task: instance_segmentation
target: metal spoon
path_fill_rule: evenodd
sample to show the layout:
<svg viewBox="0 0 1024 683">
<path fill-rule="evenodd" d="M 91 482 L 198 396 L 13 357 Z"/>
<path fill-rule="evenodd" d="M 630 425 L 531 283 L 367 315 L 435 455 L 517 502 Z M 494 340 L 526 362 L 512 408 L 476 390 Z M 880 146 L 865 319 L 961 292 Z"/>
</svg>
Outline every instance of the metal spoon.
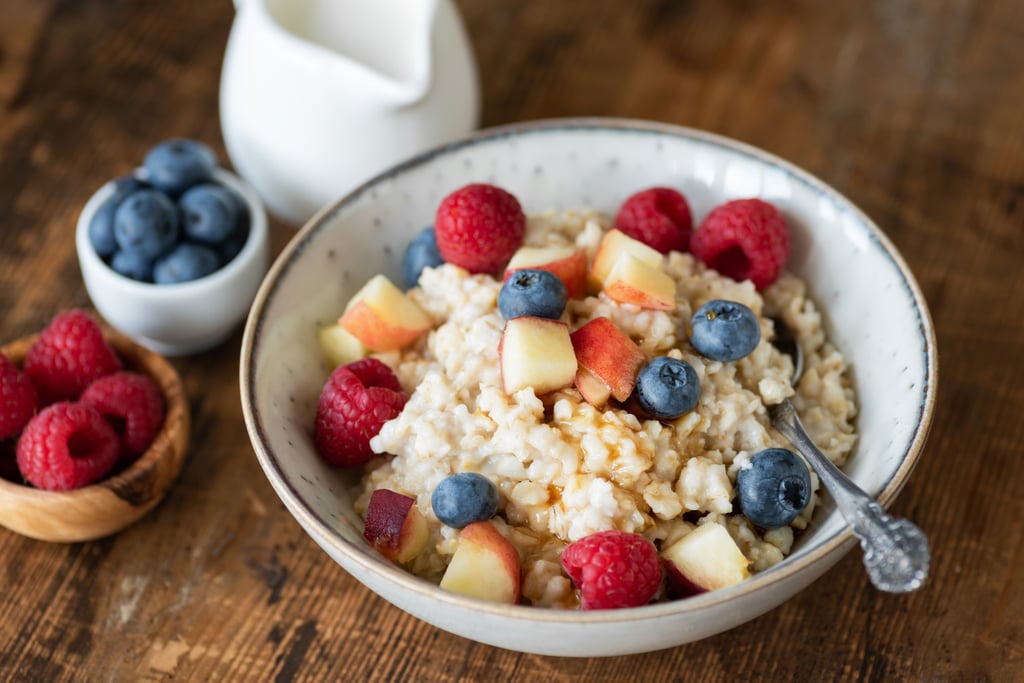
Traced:
<svg viewBox="0 0 1024 683">
<path fill-rule="evenodd" d="M 924 583 L 929 570 L 930 552 L 927 538 L 920 528 L 906 520 L 893 518 L 882 509 L 880 505 L 854 483 L 815 446 L 802 425 L 794 407 L 787 398 L 782 403 L 769 407 L 769 416 L 773 425 L 812 466 L 854 533 L 859 538 L 864 554 L 863 561 L 872 584 L 880 590 L 893 593 L 906 593 L 917 589 Z M 792 384 L 796 386 L 803 371 L 803 351 L 788 326 L 779 318 L 773 318 L 776 336 L 773 345 L 793 359 L 794 369 Z"/>
</svg>

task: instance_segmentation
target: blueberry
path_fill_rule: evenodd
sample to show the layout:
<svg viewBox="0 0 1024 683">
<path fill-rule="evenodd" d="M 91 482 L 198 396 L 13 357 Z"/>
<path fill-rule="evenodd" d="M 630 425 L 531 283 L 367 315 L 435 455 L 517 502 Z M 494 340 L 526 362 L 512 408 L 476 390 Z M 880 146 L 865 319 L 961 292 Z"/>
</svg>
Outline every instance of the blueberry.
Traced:
<svg viewBox="0 0 1024 683">
<path fill-rule="evenodd" d="M 434 227 L 428 227 L 419 232 L 410 242 L 406 248 L 402 263 L 402 269 L 404 280 L 409 288 L 417 285 L 421 274 L 424 268 L 440 266 L 445 262 L 438 249 Z"/>
<path fill-rule="evenodd" d="M 144 158 L 143 167 L 148 173 L 147 178 L 150 183 L 173 197 L 178 197 L 191 186 L 210 180 L 217 165 L 216 156 L 210 148 L 197 141 L 180 138 L 174 138 L 160 143 L 151 149 Z"/>
<path fill-rule="evenodd" d="M 506 320 L 522 316 L 533 316 L 554 319 L 560 318 L 568 300 L 566 287 L 558 277 L 548 271 L 532 269 L 525 269 L 513 272 L 505 282 L 498 296 L 498 307 L 501 314 Z"/>
<path fill-rule="evenodd" d="M 432 493 L 431 502 L 434 513 L 441 522 L 453 528 L 461 528 L 473 522 L 487 520 L 496 515 L 499 499 L 499 495 L 496 485 L 485 476 L 475 473 L 459 473 L 446 477 Z"/>
<path fill-rule="evenodd" d="M 126 250 L 119 250 L 114 253 L 110 264 L 113 270 L 122 275 L 141 282 L 153 282 L 153 266 L 152 259 L 148 258 L 136 251 Z"/>
<path fill-rule="evenodd" d="M 146 187 L 145 183 L 132 175 L 127 175 L 113 180 L 113 192 L 100 206 L 90 221 L 88 227 L 88 236 L 94 249 L 101 258 L 110 258 L 117 250 L 117 245 L 114 233 L 114 216 L 117 208 L 126 196 L 137 190 Z"/>
<path fill-rule="evenodd" d="M 172 201 L 161 191 L 153 189 L 142 189 L 134 192 L 126 197 L 117 208 L 114 217 L 114 234 L 118 247 L 123 250 L 136 252 L 148 259 L 154 259 L 178 241 L 178 212 Z"/>
<path fill-rule="evenodd" d="M 234 227 L 230 235 L 218 247 L 222 266 L 228 264 L 242 249 L 248 239 L 251 219 L 248 203 L 240 194 L 229 187 L 222 186 L 234 202 L 236 209 L 236 218 Z"/>
<path fill-rule="evenodd" d="M 700 393 L 700 383 L 696 372 L 690 364 L 681 360 L 665 356 L 660 356 L 654 358 L 643 366 L 638 374 L 634 391 L 636 399 L 642 410 L 652 417 L 664 420 L 672 420 L 692 410 L 698 401 Z"/>
<path fill-rule="evenodd" d="M 217 246 L 217 249 L 221 264 L 225 265 L 234 259 L 243 248 L 248 238 L 248 225 L 244 224 L 235 228 L 231 235 L 223 242 Z"/>
<path fill-rule="evenodd" d="M 725 361 L 733 361 L 743 358 L 754 350 L 761 338 L 760 325 L 756 315 L 746 306 L 737 302 L 721 300 L 712 300 L 701 306 L 691 319 L 693 330 L 690 342 L 700 354 L 712 360 Z"/>
<path fill-rule="evenodd" d="M 179 198 L 178 205 L 181 213 L 182 227 L 186 239 L 215 246 L 227 240 L 235 230 L 238 210 L 236 201 L 224 187 L 210 183 L 201 183 L 190 188 Z"/>
<path fill-rule="evenodd" d="M 173 284 L 195 280 L 215 272 L 221 266 L 217 253 L 209 246 L 193 243 L 183 242 L 166 255 L 158 260 L 153 267 L 153 280 L 158 284 Z"/>
<path fill-rule="evenodd" d="M 735 484 L 741 512 L 754 524 L 764 528 L 777 528 L 789 524 L 809 503 L 812 491 L 810 474 L 804 461 L 791 451 L 780 448 L 771 448 L 755 453 L 748 465 L 739 470 Z"/>
</svg>

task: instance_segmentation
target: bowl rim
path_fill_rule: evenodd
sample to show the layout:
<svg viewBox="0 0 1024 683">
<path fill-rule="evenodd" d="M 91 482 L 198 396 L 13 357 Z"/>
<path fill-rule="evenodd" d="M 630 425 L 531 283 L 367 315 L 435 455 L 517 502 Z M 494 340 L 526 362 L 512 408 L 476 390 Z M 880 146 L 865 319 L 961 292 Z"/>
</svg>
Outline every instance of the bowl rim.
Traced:
<svg viewBox="0 0 1024 683">
<path fill-rule="evenodd" d="M 550 609 L 488 602 L 449 592 L 380 557 L 356 551 L 326 520 L 313 512 L 283 475 L 261 425 L 254 392 L 255 369 L 253 363 L 264 322 L 263 315 L 275 293 L 278 283 L 313 237 L 338 213 L 380 184 L 442 156 L 491 141 L 527 135 L 577 131 L 648 133 L 680 137 L 722 148 L 776 168 L 846 208 L 861 223 L 871 241 L 894 266 L 914 308 L 923 345 L 924 391 L 915 428 L 899 466 L 883 487 L 876 500 L 886 508 L 905 485 L 921 455 L 931 426 L 937 389 L 938 363 L 934 326 L 923 294 L 906 262 L 885 233 L 849 199 L 812 174 L 772 153 L 723 135 L 679 125 L 638 119 L 607 117 L 565 117 L 533 120 L 484 128 L 464 138 L 423 152 L 374 176 L 334 202 L 323 207 L 296 233 L 271 265 L 255 297 L 245 324 L 240 357 L 240 390 L 245 424 L 258 461 L 276 493 L 299 523 L 326 552 L 328 545 L 365 572 L 372 572 L 425 599 L 476 612 L 489 613 L 518 620 L 537 620 L 554 623 L 581 624 L 640 621 L 687 612 L 699 613 L 721 603 L 733 601 L 795 576 L 830 556 L 851 549 L 856 539 L 846 523 L 803 555 L 786 560 L 734 586 L 686 598 L 623 609 L 590 611 Z"/>
<path fill-rule="evenodd" d="M 229 187 L 244 199 L 250 218 L 249 232 L 241 250 L 227 263 L 212 273 L 197 279 L 178 283 L 160 284 L 138 281 L 118 273 L 97 254 L 88 236 L 89 223 L 115 189 L 115 182 L 121 177 L 132 176 L 144 181 L 146 176 L 144 167 L 139 166 L 127 174 L 108 180 L 89 197 L 80 212 L 76 225 L 76 249 L 81 265 L 103 275 L 104 279 L 124 289 L 125 294 L 158 300 L 167 296 L 186 297 L 201 294 L 207 289 L 229 284 L 231 280 L 243 272 L 252 261 L 260 255 L 262 245 L 269 241 L 268 216 L 262 200 L 256 191 L 248 182 L 228 169 L 219 166 L 214 169 L 212 179 Z"/>
</svg>

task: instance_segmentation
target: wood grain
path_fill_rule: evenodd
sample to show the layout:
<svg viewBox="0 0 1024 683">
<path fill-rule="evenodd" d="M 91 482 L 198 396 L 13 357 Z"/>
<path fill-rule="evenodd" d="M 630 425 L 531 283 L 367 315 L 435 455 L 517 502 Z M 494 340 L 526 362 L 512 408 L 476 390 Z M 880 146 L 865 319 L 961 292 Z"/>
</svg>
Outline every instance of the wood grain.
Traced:
<svg viewBox="0 0 1024 683">
<path fill-rule="evenodd" d="M 1024 66 L 1024 6 L 1014 0 L 897 2 L 702 0 L 563 0 L 459 0 L 482 72 L 484 125 L 567 115 L 608 115 L 660 120 L 710 130 L 764 148 L 809 170 L 840 190 L 880 224 L 907 259 L 930 304 L 939 337 L 940 387 L 934 427 L 924 457 L 893 508 L 928 531 L 934 547 L 932 577 L 923 591 L 898 598 L 871 590 L 856 551 L 795 599 L 752 622 L 705 641 L 657 653 L 606 659 L 572 660 L 519 654 L 476 644 L 429 627 L 381 601 L 341 570 L 299 529 L 267 484 L 248 445 L 236 392 L 240 333 L 214 351 L 175 361 L 191 402 L 192 436 L 189 457 L 177 485 L 154 512 L 117 536 L 86 544 L 46 545 L 0 529 L 0 560 L 5 596 L 0 613 L 0 676 L 12 680 L 344 680 L 445 681 L 1024 680 L 1024 458 L 1024 361 Z M 131 168 L 154 142 L 176 134 L 203 139 L 224 156 L 216 107 L 220 64 L 233 16 L 232 2 L 0 1 L 0 341 L 36 332 L 60 309 L 90 305 L 75 260 L 72 236 L 78 210 L 100 183 Z M 271 228 L 275 254 L 293 233 L 276 222 Z"/>
</svg>

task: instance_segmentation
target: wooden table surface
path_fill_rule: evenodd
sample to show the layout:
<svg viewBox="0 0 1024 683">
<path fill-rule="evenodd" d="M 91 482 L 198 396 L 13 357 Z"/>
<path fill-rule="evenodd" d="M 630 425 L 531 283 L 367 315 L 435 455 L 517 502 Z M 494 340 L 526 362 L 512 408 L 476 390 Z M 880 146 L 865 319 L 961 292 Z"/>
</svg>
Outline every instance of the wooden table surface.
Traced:
<svg viewBox="0 0 1024 683">
<path fill-rule="evenodd" d="M 352 579 L 308 538 L 278 500 L 256 462 L 243 425 L 236 378 L 241 332 L 210 353 L 174 360 L 190 395 L 194 429 L 186 467 L 168 498 L 146 519 L 114 537 L 91 543 L 52 546 L 0 529 L 0 672 L 10 680 L 479 680 L 1024 680 L 1024 312 L 1024 8 L 1018 0 L 887 2 L 528 0 L 459 0 L 483 75 L 483 125 L 569 115 L 625 116 L 685 124 L 736 138 L 787 158 L 835 186 L 881 225 L 908 260 L 930 304 L 940 349 L 939 397 L 930 443 L 893 511 L 916 521 L 930 534 L 934 554 L 930 582 L 917 593 L 896 598 L 870 588 L 857 549 L 798 597 L 748 624 L 698 643 L 638 656 L 581 660 L 526 655 L 477 644 L 429 627 L 384 602 Z M 77 214 L 90 193 L 109 177 L 127 172 L 154 142 L 179 135 L 205 140 L 224 157 L 217 102 L 220 65 L 234 10 L 230 0 L 184 3 L 117 0 L 0 0 L 0 341 L 35 332 L 63 308 L 91 306 L 78 269 L 72 237 Z M 278 221 L 271 226 L 275 254 L 294 231 Z"/>
</svg>

